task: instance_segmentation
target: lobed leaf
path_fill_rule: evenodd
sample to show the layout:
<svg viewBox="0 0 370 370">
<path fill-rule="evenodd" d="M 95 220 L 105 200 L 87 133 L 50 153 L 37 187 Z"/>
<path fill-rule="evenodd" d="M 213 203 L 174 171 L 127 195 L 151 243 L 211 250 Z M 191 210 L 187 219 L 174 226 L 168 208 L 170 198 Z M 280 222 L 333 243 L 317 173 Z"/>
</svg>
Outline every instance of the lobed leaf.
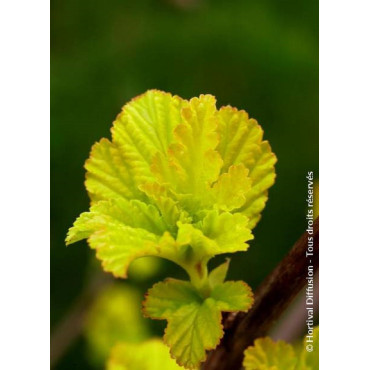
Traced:
<svg viewBox="0 0 370 370">
<path fill-rule="evenodd" d="M 243 365 L 246 370 L 319 370 L 319 327 L 315 327 L 313 332 L 313 336 L 308 343 L 305 338 L 302 345 L 297 348 L 299 355 L 296 354 L 292 345 L 288 344 L 283 341 L 274 342 L 270 337 L 255 339 L 254 345 L 247 348 L 244 353 L 244 358 Z M 307 350 L 307 345 L 312 346 L 312 351 Z"/>
<path fill-rule="evenodd" d="M 255 340 L 254 345 L 247 348 L 244 353 L 244 358 L 243 365 L 246 370 L 296 370 L 297 359 L 292 346 L 282 341 L 275 342 L 267 337 L 265 338 L 260 338 Z"/>
<path fill-rule="evenodd" d="M 221 311 L 247 311 L 253 303 L 253 294 L 247 284 L 240 282 L 228 282 L 219 284 L 207 294 L 202 294 L 189 282 L 171 279 L 165 281 L 155 284 L 148 292 L 143 305 L 145 315 L 155 319 L 166 319 L 168 323 L 164 338 L 165 343 L 170 346 L 170 352 L 179 365 L 192 369 L 198 367 L 199 363 L 205 360 L 206 351 L 215 348 L 219 342 L 223 334 L 221 322 Z"/>
<path fill-rule="evenodd" d="M 122 198 L 108 201 L 101 201 L 92 206 L 90 212 L 84 213 L 76 220 L 73 226 L 69 231 L 66 240 L 67 245 L 73 243 L 82 239 L 87 238 L 92 249 L 96 249 L 96 255 L 102 262 L 105 270 L 111 272 L 118 277 L 126 277 L 128 267 L 131 261 L 139 257 L 147 255 L 158 255 L 159 251 L 158 245 L 165 228 L 163 221 L 158 211 L 155 207 L 136 200 L 128 201 Z"/>
<path fill-rule="evenodd" d="M 156 284 L 147 292 L 146 299 L 143 304 L 144 306 L 144 313 L 148 316 L 155 319 L 165 319 L 173 314 L 183 306 L 202 302 L 202 298 L 190 282 L 174 279 L 166 279 L 165 281 Z"/>
<path fill-rule="evenodd" d="M 247 284 L 242 281 L 228 281 L 221 284 L 217 285 L 212 291 L 210 296 L 216 301 L 218 308 L 222 311 L 227 312 L 242 311 L 246 311 L 253 305 L 254 301 L 253 294 L 251 288 Z"/>
<path fill-rule="evenodd" d="M 151 90 L 146 93 L 134 99 L 125 106 L 113 124 L 112 135 L 112 142 L 104 138 L 93 146 L 90 156 L 85 165 L 87 171 L 86 178 L 86 186 L 92 201 L 105 200 L 118 197 L 124 197 L 128 199 L 143 199 L 143 195 L 137 187 L 142 183 L 153 179 L 150 167 L 153 155 L 158 151 L 166 152 L 170 142 L 172 142 L 174 128 L 180 121 L 181 106 L 185 103 L 181 98 L 156 90 Z"/>
<path fill-rule="evenodd" d="M 267 199 L 267 190 L 275 179 L 274 166 L 276 159 L 267 142 L 262 140 L 263 133 L 261 127 L 244 112 L 227 106 L 217 110 L 215 97 L 205 94 L 188 101 L 157 90 L 150 90 L 125 105 L 113 124 L 111 141 L 104 139 L 94 145 L 86 165 L 86 185 L 92 204 L 90 211 L 82 214 L 76 221 L 66 237 L 67 245 L 86 238 L 90 246 L 95 250 L 105 269 L 118 277 L 126 277 L 128 265 L 136 258 L 149 255 L 170 259 L 191 272 L 200 264 L 205 265 L 209 259 L 218 254 L 248 250 L 247 242 L 253 238 L 251 230 L 257 222 Z"/>
<path fill-rule="evenodd" d="M 229 263 L 217 267 L 208 277 L 207 262 L 215 255 L 247 250 L 249 240 L 253 240 L 252 229 L 258 221 L 267 199 L 267 190 L 274 183 L 276 158 L 267 142 L 262 140 L 263 133 L 261 127 L 244 112 L 227 106 L 217 111 L 215 98 L 208 94 L 188 101 L 157 90 L 150 90 L 125 105 L 113 124 L 111 141 L 104 139 L 94 145 L 86 165 L 86 187 L 92 202 L 89 212 L 82 213 L 69 231 L 66 240 L 67 245 L 86 238 L 105 269 L 117 277 L 126 277 L 129 264 L 138 257 L 156 256 L 168 259 L 180 265 L 188 272 L 191 282 L 172 280 L 157 284 L 150 290 L 144 305 L 146 315 L 168 321 L 165 339 L 178 363 L 193 369 L 204 359 L 206 350 L 214 348 L 222 336 L 221 311 L 245 311 L 253 304 L 251 288 L 240 282 L 224 282 Z"/>
<path fill-rule="evenodd" d="M 230 261 L 229 257 L 225 262 L 212 270 L 209 274 L 208 279 L 211 287 L 213 288 L 218 285 L 222 284 L 225 281 L 229 266 L 230 262 Z"/>
<path fill-rule="evenodd" d="M 134 174 L 134 169 L 130 164 L 130 162 L 115 144 L 106 139 L 102 139 L 92 147 L 89 159 L 85 162 L 85 167 L 87 171 L 85 184 L 92 203 L 102 200 L 107 200 L 115 198 L 134 199 L 144 199 L 144 195 L 138 189 Z M 150 173 L 145 168 L 141 171 L 147 176 L 150 176 Z"/>
<path fill-rule="evenodd" d="M 180 260 L 200 261 L 207 260 L 216 255 L 226 253 L 230 253 L 238 251 L 246 251 L 250 245 L 244 243 L 254 238 L 247 225 L 249 220 L 244 216 L 240 214 L 222 213 L 216 210 L 202 212 L 198 217 L 204 217 L 195 224 L 182 223 L 180 220 L 177 224 L 178 228 L 176 243 L 180 246 L 186 247 L 178 250 Z"/>
<path fill-rule="evenodd" d="M 221 210 L 226 211 L 231 211 L 241 207 L 244 203 L 245 205 L 246 195 L 250 190 L 251 186 L 251 180 L 248 176 L 248 171 L 242 163 L 237 165 L 233 165 L 229 167 L 228 172 L 222 174 L 211 188 L 211 195 L 210 199 L 215 206 Z"/>
<path fill-rule="evenodd" d="M 229 106 L 221 108 L 218 112 L 218 121 L 219 119 L 218 131 L 220 139 L 217 149 L 221 156 L 223 161 L 222 173 L 227 172 L 230 166 L 234 165 L 243 164 L 248 171 L 248 175 L 251 181 L 251 188 L 245 195 L 245 203 L 240 207 L 240 211 L 249 218 L 249 226 L 252 230 L 260 219 L 260 214 L 265 206 L 267 199 L 267 189 L 273 185 L 275 178 L 275 173 L 274 166 L 276 162 L 276 156 L 272 153 L 271 148 L 268 142 L 262 140 L 263 135 L 263 131 L 255 119 L 250 119 L 246 112 Z"/>
<path fill-rule="evenodd" d="M 174 195 L 187 210 L 192 212 L 198 209 L 201 198 L 213 182 L 217 180 L 222 163 L 221 159 L 215 148 L 218 142 L 218 136 L 216 132 L 217 126 L 217 120 L 215 116 L 216 108 L 216 102 L 214 97 L 210 95 L 201 95 L 200 97 L 191 99 L 183 108 L 181 113 L 182 119 L 178 126 L 174 129 L 174 142 L 170 145 L 167 153 L 158 152 L 154 157 L 152 166 L 152 170 L 158 182 L 167 185 Z M 180 194 L 191 195 L 191 197 L 181 197 Z"/>
<path fill-rule="evenodd" d="M 230 253 L 238 251 L 246 251 L 249 246 L 245 242 L 253 239 L 254 238 L 248 225 L 248 219 L 244 215 L 237 213 L 234 214 L 226 212 L 221 213 L 215 210 L 204 212 L 205 216 L 200 226 L 203 233 L 207 238 L 215 242 L 215 245 L 210 252 L 213 255 L 225 253 Z"/>
<path fill-rule="evenodd" d="M 201 304 L 189 304 L 182 307 L 168 319 L 168 325 L 165 332 L 164 341 L 170 348 L 170 352 L 179 365 L 191 369 L 197 368 L 200 362 L 204 361 L 206 357 L 206 351 L 215 348 L 219 342 L 223 334 L 221 322 L 221 313 L 212 299 L 208 298 Z"/>
</svg>

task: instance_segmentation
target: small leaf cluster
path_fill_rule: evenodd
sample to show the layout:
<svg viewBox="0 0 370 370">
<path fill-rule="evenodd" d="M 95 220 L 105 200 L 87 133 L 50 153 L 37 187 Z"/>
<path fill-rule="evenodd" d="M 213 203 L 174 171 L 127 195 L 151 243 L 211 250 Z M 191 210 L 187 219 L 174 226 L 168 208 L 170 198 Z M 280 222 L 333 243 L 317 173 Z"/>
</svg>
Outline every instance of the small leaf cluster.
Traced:
<svg viewBox="0 0 370 370">
<path fill-rule="evenodd" d="M 303 343 L 294 347 L 290 344 L 283 341 L 274 341 L 268 337 L 256 339 L 253 346 L 248 347 L 244 352 L 243 369 L 248 370 L 319 370 L 319 326 L 313 329 L 313 334 L 309 343 L 313 350 L 311 352 L 306 350 L 307 343 L 306 338 Z M 182 369 L 170 356 L 168 349 L 161 340 L 155 338 L 136 344 L 132 344 L 125 342 L 117 343 L 113 348 L 107 363 L 107 370 L 161 370 L 166 369 L 171 370 Z"/>
<path fill-rule="evenodd" d="M 85 166 L 87 171 L 85 184 L 91 200 L 90 210 L 81 214 L 69 231 L 66 239 L 67 245 L 86 238 L 106 272 L 110 272 L 116 277 L 126 278 L 129 265 L 136 259 L 145 256 L 157 256 L 174 262 L 188 273 L 190 281 L 169 280 L 155 285 L 148 293 L 143 306 L 146 316 L 169 321 L 164 339 L 177 363 L 193 369 L 205 358 L 205 351 L 214 348 L 222 336 L 221 311 L 247 311 L 253 303 L 253 296 L 249 287 L 243 282 L 224 282 L 229 262 L 209 273 L 207 262 L 216 255 L 248 250 L 248 241 L 253 239 L 252 230 L 259 220 L 267 199 L 267 192 L 274 182 L 276 158 L 268 142 L 263 140 L 263 130 L 246 112 L 228 106 L 217 109 L 215 98 L 209 94 L 187 100 L 156 90 L 150 90 L 125 105 L 113 124 L 111 140 L 103 139 L 94 145 Z"/>
<path fill-rule="evenodd" d="M 290 344 L 283 341 L 273 341 L 270 337 L 256 339 L 253 346 L 248 347 L 245 351 L 243 365 L 246 370 L 319 370 L 319 328 L 318 326 L 314 328 L 312 337 L 308 343 L 306 337 L 302 344 L 295 348 Z M 309 345 L 311 351 L 307 351 L 306 346 Z"/>
</svg>

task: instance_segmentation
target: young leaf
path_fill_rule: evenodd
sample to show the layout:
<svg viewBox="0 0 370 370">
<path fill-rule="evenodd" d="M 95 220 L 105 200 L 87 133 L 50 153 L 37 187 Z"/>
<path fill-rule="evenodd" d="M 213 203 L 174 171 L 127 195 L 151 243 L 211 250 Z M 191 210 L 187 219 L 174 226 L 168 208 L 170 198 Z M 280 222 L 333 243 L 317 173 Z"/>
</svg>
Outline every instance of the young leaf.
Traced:
<svg viewBox="0 0 370 370">
<path fill-rule="evenodd" d="M 247 242 L 253 238 L 251 230 L 258 220 L 267 198 L 267 189 L 274 181 L 274 164 L 276 159 L 267 142 L 262 141 L 262 130 L 254 120 L 250 120 L 245 112 L 227 107 L 217 110 L 215 97 L 205 94 L 188 101 L 164 92 L 151 90 L 127 103 L 114 123 L 112 131 L 112 141 L 105 139 L 94 145 L 86 165 L 86 187 L 93 203 L 90 211 L 81 215 L 70 230 L 66 239 L 67 245 L 87 237 L 90 246 L 95 249 L 106 270 L 118 277 L 126 277 L 128 264 L 136 258 L 148 255 L 158 256 L 172 260 L 187 270 L 191 277 L 200 265 L 204 271 L 209 259 L 218 254 L 247 250 Z"/>
<path fill-rule="evenodd" d="M 242 281 L 228 281 L 221 284 L 217 285 L 212 291 L 210 296 L 215 300 L 218 308 L 222 311 L 228 312 L 241 311 L 246 311 L 252 306 L 254 301 L 253 294 L 251 288 L 247 284 Z"/>
<path fill-rule="evenodd" d="M 135 181 L 134 170 L 115 143 L 113 143 L 106 139 L 101 139 L 99 142 L 94 144 L 90 154 L 90 158 L 86 161 L 85 166 L 87 171 L 85 184 L 92 203 L 102 200 L 107 200 L 115 198 L 136 199 L 145 199 L 143 195 L 139 190 Z M 142 171 L 145 176 L 149 177 L 151 173 L 144 168 Z"/>
<path fill-rule="evenodd" d="M 102 262 L 105 270 L 111 272 L 118 277 L 126 277 L 129 264 L 132 260 L 141 256 L 150 255 L 158 255 L 158 243 L 165 229 L 165 227 L 157 209 L 151 205 L 147 205 L 139 201 L 128 201 L 122 198 L 109 201 L 100 201 L 91 207 L 90 212 L 84 213 L 77 219 L 67 235 L 66 243 L 70 244 L 85 238 L 87 238 L 91 247 L 96 250 L 97 256 Z"/>
<path fill-rule="evenodd" d="M 217 180 L 222 163 L 221 159 L 215 148 L 218 142 L 218 136 L 216 132 L 217 126 L 215 98 L 209 95 L 202 95 L 198 98 L 193 98 L 182 110 L 181 114 L 182 118 L 181 123 L 174 129 L 174 141 L 169 147 L 167 154 L 157 153 L 153 160 L 152 170 L 159 183 L 166 183 L 171 191 L 177 198 L 184 208 L 191 212 L 199 209 L 199 202 L 214 181 Z M 190 197 L 180 195 L 192 195 Z"/>
<path fill-rule="evenodd" d="M 297 359 L 292 346 L 282 341 L 275 342 L 267 337 L 265 338 L 260 338 L 255 340 L 254 345 L 247 348 L 244 353 L 244 358 L 243 365 L 246 370 L 296 370 Z"/>
<path fill-rule="evenodd" d="M 249 226 L 252 230 L 259 220 L 267 199 L 267 189 L 273 185 L 275 178 L 275 173 L 274 166 L 276 162 L 276 157 L 272 152 L 270 146 L 267 141 L 262 141 L 263 133 L 262 129 L 254 119 L 250 119 L 245 111 L 239 111 L 236 109 L 228 106 L 221 108 L 218 112 L 218 121 L 219 119 L 218 131 L 220 139 L 217 149 L 221 156 L 223 161 L 222 173 L 227 172 L 230 166 L 239 164 L 243 164 L 245 168 L 249 170 L 248 175 L 251 181 L 251 188 L 245 195 L 245 201 L 240 209 L 249 219 Z"/>
<path fill-rule="evenodd" d="M 208 276 L 210 285 L 212 288 L 223 283 L 225 281 L 229 266 L 230 262 L 230 261 L 229 257 L 225 262 L 214 269 L 210 272 L 209 277 Z"/>
<path fill-rule="evenodd" d="M 246 370 L 278 370 L 282 369 L 287 370 L 319 370 L 319 328 L 318 326 L 314 328 L 312 337 L 307 341 L 306 336 L 300 348 L 300 356 L 296 355 L 292 346 L 282 341 L 275 342 L 268 337 L 256 339 L 254 345 L 247 348 L 244 353 L 244 358 L 243 365 Z"/>
<path fill-rule="evenodd" d="M 165 281 L 156 284 L 147 292 L 146 299 L 143 304 L 144 314 L 154 319 L 165 319 L 171 316 L 182 307 L 188 305 L 195 303 L 202 303 L 203 300 L 199 293 L 191 283 L 187 281 L 172 279 L 166 279 Z"/>
<path fill-rule="evenodd" d="M 246 251 L 249 246 L 245 242 L 253 239 L 254 238 L 248 226 L 248 219 L 243 215 L 239 213 L 234 214 L 226 212 L 221 213 L 215 210 L 204 212 L 205 216 L 199 227 L 200 227 L 204 235 L 209 239 L 214 241 L 216 245 L 209 252 L 211 256 L 224 253 L 230 253 L 238 251 Z"/>
<path fill-rule="evenodd" d="M 170 356 L 168 347 L 159 339 L 152 339 L 145 342 L 136 344 L 134 344 L 121 342 L 114 346 L 107 364 L 106 370 L 178 370 L 182 369 Z"/>
<path fill-rule="evenodd" d="M 220 209 L 224 211 L 231 211 L 242 206 L 245 202 L 247 194 L 251 187 L 251 180 L 248 176 L 248 171 L 243 164 L 239 164 L 230 166 L 228 172 L 222 174 L 211 188 L 212 199 L 212 203 L 216 205 Z"/>
<path fill-rule="evenodd" d="M 228 107 L 217 110 L 215 97 L 205 94 L 188 101 L 164 92 L 150 90 L 125 105 L 113 125 L 111 141 L 104 139 L 94 145 L 86 165 L 86 186 L 92 202 L 89 212 L 82 213 L 68 233 L 66 243 L 70 244 L 86 238 L 107 271 L 118 277 L 127 277 L 127 269 L 134 259 L 145 256 L 157 256 L 171 260 L 186 270 L 192 283 L 169 281 L 153 287 L 145 304 L 146 314 L 169 321 L 165 338 L 177 360 L 189 367 L 195 367 L 204 358 L 206 350 L 214 347 L 222 336 L 221 311 L 247 310 L 253 302 L 252 294 L 248 286 L 239 282 L 224 282 L 227 267 L 219 268 L 208 277 L 207 262 L 215 255 L 247 250 L 249 240 L 254 239 L 251 230 L 259 219 L 267 198 L 267 189 L 273 184 L 275 176 L 274 167 L 276 159 L 267 142 L 262 140 L 262 130 L 254 120 L 250 120 L 245 112 Z"/>
<path fill-rule="evenodd" d="M 104 199 L 110 199 L 123 196 L 127 199 L 143 199 L 143 194 L 138 190 L 138 186 L 142 183 L 153 179 L 150 167 L 154 154 L 159 151 L 165 153 L 173 137 L 173 129 L 180 121 L 180 115 L 184 100 L 176 96 L 156 90 L 152 90 L 134 99 L 124 106 L 123 110 L 118 116 L 113 125 L 112 134 L 112 142 L 103 138 L 99 143 L 95 144 L 85 165 L 87 171 L 86 178 L 86 187 L 93 202 Z"/>
<path fill-rule="evenodd" d="M 217 307 L 214 301 L 210 297 L 201 304 L 189 304 L 180 308 L 173 316 L 168 319 L 168 325 L 165 332 L 164 341 L 170 348 L 170 352 L 176 360 L 178 364 L 187 368 L 192 369 L 197 368 L 200 362 L 204 361 L 206 357 L 206 351 L 215 348 L 219 342 L 223 334 L 221 322 L 221 312 Z"/>
<path fill-rule="evenodd" d="M 181 366 L 192 369 L 197 367 L 199 363 L 205 360 L 206 351 L 215 348 L 219 342 L 223 334 L 221 322 L 221 311 L 247 311 L 253 303 L 253 295 L 247 284 L 240 282 L 228 282 L 218 285 L 208 294 L 201 294 L 191 283 L 173 279 L 169 279 L 164 282 L 155 284 L 148 292 L 144 305 L 144 314 L 155 319 L 165 319 L 169 322 L 165 332 L 164 340 L 170 347 L 171 354 Z"/>
</svg>

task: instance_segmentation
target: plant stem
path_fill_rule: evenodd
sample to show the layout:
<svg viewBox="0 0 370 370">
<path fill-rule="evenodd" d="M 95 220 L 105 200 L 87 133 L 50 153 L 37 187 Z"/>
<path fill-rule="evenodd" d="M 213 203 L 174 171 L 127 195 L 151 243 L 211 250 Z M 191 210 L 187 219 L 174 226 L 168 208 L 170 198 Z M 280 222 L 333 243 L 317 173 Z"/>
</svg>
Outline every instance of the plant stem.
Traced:
<svg viewBox="0 0 370 370">
<path fill-rule="evenodd" d="M 192 265 L 191 265 L 186 269 L 189 275 L 192 285 L 205 297 L 209 296 L 210 291 L 210 287 L 208 277 L 208 266 L 207 268 L 208 259 L 204 261 L 199 261 L 199 262 Z"/>
<path fill-rule="evenodd" d="M 256 338 L 266 336 L 268 332 L 279 317 L 298 293 L 307 283 L 307 274 L 308 264 L 313 265 L 313 272 L 317 272 L 319 265 L 319 219 L 317 218 L 314 223 L 312 236 L 306 232 L 299 239 L 288 254 L 268 276 L 262 283 L 257 290 L 255 296 L 255 303 L 248 313 L 241 312 L 227 315 L 224 321 L 225 334 L 219 346 L 213 351 L 209 353 L 206 361 L 203 366 L 203 370 L 233 370 L 240 369 L 243 357 L 243 353 L 246 348 L 251 345 Z M 308 237 L 313 236 L 314 244 L 314 249 L 313 256 L 308 258 L 306 256 Z"/>
</svg>

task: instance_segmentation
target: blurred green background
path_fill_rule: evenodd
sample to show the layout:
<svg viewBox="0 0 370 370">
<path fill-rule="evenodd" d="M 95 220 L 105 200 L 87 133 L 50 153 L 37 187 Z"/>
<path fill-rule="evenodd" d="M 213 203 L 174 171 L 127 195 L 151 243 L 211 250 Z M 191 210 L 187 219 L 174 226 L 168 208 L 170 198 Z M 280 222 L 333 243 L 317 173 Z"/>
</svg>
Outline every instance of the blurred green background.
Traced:
<svg viewBox="0 0 370 370">
<path fill-rule="evenodd" d="M 285 254 L 305 229 L 306 195 L 306 171 L 313 170 L 318 175 L 318 1 L 268 0 L 251 1 L 243 0 L 226 1 L 216 0 L 151 0 L 135 1 L 115 0 L 100 2 L 84 0 L 51 0 L 51 7 L 51 284 L 51 327 L 53 331 L 85 290 L 94 269 L 91 262 L 93 253 L 83 241 L 66 249 L 64 242 L 66 231 L 80 212 L 88 209 L 88 199 L 84 186 L 84 173 L 83 164 L 93 143 L 103 137 L 110 137 L 109 128 L 125 102 L 151 88 L 159 89 L 188 98 L 204 93 L 216 95 L 219 107 L 228 104 L 246 110 L 259 121 L 278 158 L 276 184 L 270 192 L 270 197 L 248 252 L 233 255 L 229 277 L 233 279 L 243 279 L 255 288 Z M 56 365 L 56 369 L 92 369 L 84 338 L 80 336 L 68 349 Z M 159 273 L 137 284 L 143 293 L 153 282 L 167 276 L 180 277 L 181 273 L 169 263 L 165 263 Z M 152 325 L 152 330 L 159 332 L 164 327 L 157 323 Z M 223 256 L 212 263 L 222 261 Z"/>
</svg>

